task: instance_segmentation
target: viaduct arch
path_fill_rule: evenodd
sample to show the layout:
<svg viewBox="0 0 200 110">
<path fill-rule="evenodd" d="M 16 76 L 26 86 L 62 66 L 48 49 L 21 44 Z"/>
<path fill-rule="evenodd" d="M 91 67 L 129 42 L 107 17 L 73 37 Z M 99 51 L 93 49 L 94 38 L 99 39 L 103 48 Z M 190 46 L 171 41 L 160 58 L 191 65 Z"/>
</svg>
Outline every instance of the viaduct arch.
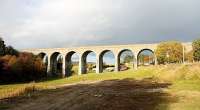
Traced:
<svg viewBox="0 0 200 110">
<path fill-rule="evenodd" d="M 150 50 L 154 54 L 158 44 L 154 43 L 156 44 L 143 44 L 123 45 L 118 45 L 98 46 L 88 46 L 84 47 L 66 48 L 53 48 L 33 49 L 27 49 L 21 50 L 25 52 L 30 52 L 36 55 L 38 55 L 40 54 L 43 59 L 46 54 L 48 61 L 47 68 L 47 72 L 48 76 L 52 76 L 50 75 L 55 74 L 55 68 L 54 70 L 56 60 L 55 60 L 58 55 L 62 56 L 62 69 L 61 76 L 63 77 L 68 76 L 70 75 L 70 71 L 68 69 L 71 62 L 71 56 L 75 53 L 77 53 L 79 57 L 79 70 L 78 74 L 80 75 L 86 73 L 86 58 L 89 53 L 94 52 L 96 55 L 96 73 L 101 73 L 103 68 L 103 62 L 102 57 L 105 52 L 109 51 L 113 52 L 115 60 L 115 71 L 119 71 L 119 67 L 120 63 L 119 59 L 120 55 L 122 52 L 127 50 L 132 52 L 134 57 L 133 61 L 134 67 L 134 69 L 137 69 L 138 65 L 138 55 L 144 50 Z M 188 43 L 182 43 L 184 47 L 184 51 L 187 52 L 191 51 L 192 49 L 192 43 L 190 42 L 186 42 Z M 155 66 L 157 64 L 157 60 L 155 54 L 154 56 L 154 62 Z"/>
</svg>

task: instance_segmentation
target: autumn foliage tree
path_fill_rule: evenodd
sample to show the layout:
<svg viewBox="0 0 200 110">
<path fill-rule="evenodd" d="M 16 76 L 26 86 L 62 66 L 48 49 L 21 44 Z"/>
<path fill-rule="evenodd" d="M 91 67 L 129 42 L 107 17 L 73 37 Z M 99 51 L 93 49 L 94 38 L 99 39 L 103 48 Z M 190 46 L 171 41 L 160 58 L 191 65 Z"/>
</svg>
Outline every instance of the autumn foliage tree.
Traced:
<svg viewBox="0 0 200 110">
<path fill-rule="evenodd" d="M 46 76 L 46 72 L 45 65 L 40 58 L 37 57 L 30 53 L 20 53 L 18 57 L 14 56 L 8 55 L 5 56 L 0 58 L 0 61 L 3 66 L 2 65 L 2 70 L 0 74 L 0 80 L 6 82 L 12 82 L 27 81 L 31 81 L 40 79 Z"/>
<path fill-rule="evenodd" d="M 176 41 L 169 41 L 167 42 L 162 42 L 157 46 L 156 53 L 157 59 L 159 64 L 163 64 L 167 62 L 170 63 L 174 63 L 181 62 L 183 58 L 183 47 L 181 43 Z"/>
</svg>

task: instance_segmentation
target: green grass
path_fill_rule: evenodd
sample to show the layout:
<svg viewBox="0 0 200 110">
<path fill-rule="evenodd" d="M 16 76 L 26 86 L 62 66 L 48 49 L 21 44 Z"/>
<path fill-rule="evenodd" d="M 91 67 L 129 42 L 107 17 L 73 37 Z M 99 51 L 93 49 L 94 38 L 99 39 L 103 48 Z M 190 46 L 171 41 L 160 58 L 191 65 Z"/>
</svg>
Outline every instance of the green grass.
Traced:
<svg viewBox="0 0 200 110">
<path fill-rule="evenodd" d="M 175 91 L 181 91 L 185 90 L 186 92 L 186 90 L 189 91 L 199 91 L 200 93 L 200 80 L 181 80 L 173 82 L 173 85 L 169 88 Z"/>
<path fill-rule="evenodd" d="M 200 80 L 177 80 L 175 81 L 174 81 L 172 86 L 170 86 L 170 88 L 166 91 L 172 95 L 172 97 L 176 97 L 178 101 L 172 102 L 161 104 L 158 106 L 159 110 L 196 110 L 200 110 Z M 167 106 L 167 109 L 166 108 Z"/>
<path fill-rule="evenodd" d="M 115 73 L 117 72 L 109 72 L 97 74 L 95 73 L 84 74 L 79 76 L 77 75 L 72 77 L 61 79 L 57 79 L 43 82 L 37 83 L 35 83 L 41 85 L 39 84 L 46 85 L 53 85 L 57 86 L 55 85 L 65 84 L 74 83 L 84 81 L 90 81 L 103 80 L 116 79 L 133 78 L 137 78 L 148 77 L 150 76 L 147 71 L 145 73 L 145 70 L 139 70 L 137 71 L 129 70 L 127 71 L 121 72 Z M 150 74 L 150 71 L 149 72 Z"/>
</svg>

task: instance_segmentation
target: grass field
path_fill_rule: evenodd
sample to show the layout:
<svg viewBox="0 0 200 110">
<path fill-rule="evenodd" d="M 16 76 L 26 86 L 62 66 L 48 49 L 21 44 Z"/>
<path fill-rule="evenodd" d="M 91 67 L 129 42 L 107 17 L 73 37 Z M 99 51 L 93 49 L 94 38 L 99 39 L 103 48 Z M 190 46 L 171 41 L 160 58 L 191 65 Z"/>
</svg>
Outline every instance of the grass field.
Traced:
<svg viewBox="0 0 200 110">
<path fill-rule="evenodd" d="M 108 72 L 99 74 L 93 73 L 86 74 L 78 76 L 74 76 L 62 79 L 56 79 L 52 78 L 44 81 L 27 83 L 22 84 L 18 84 L 0 85 L 0 99 L 4 99 L 10 97 L 25 95 L 26 95 L 30 92 L 36 91 L 39 90 L 48 90 L 54 89 L 60 86 L 67 84 L 86 82 L 95 81 L 109 80 L 118 79 L 118 80 L 129 79 L 136 80 L 151 79 L 151 81 L 160 82 L 170 83 L 172 85 L 168 88 L 163 91 L 169 93 L 172 97 L 176 97 L 178 99 L 175 101 L 170 101 L 166 103 L 159 104 L 157 108 L 161 110 L 196 110 L 200 110 L 200 64 L 189 64 L 185 65 L 177 64 L 173 64 L 171 65 L 153 66 L 145 67 L 141 67 L 137 70 L 130 70 L 119 72 Z M 0 104 L 0 109 L 1 109 L 9 107 L 9 105 L 4 104 Z M 167 105 L 167 109 L 166 108 Z"/>
</svg>

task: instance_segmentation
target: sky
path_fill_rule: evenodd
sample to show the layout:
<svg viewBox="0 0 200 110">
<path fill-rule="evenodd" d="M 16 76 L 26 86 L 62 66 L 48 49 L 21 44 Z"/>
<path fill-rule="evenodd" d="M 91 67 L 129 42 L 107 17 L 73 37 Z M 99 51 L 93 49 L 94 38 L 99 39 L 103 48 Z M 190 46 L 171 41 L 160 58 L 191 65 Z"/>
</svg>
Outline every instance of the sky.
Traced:
<svg viewBox="0 0 200 110">
<path fill-rule="evenodd" d="M 152 43 L 169 40 L 175 40 L 187 42 L 200 37 L 200 11 L 200 0 L 0 0 L 0 35 L 5 40 L 7 45 L 11 45 L 17 49 L 32 48 L 39 48 L 70 47 L 92 45 L 105 45 L 124 44 L 147 43 Z"/>
</svg>

